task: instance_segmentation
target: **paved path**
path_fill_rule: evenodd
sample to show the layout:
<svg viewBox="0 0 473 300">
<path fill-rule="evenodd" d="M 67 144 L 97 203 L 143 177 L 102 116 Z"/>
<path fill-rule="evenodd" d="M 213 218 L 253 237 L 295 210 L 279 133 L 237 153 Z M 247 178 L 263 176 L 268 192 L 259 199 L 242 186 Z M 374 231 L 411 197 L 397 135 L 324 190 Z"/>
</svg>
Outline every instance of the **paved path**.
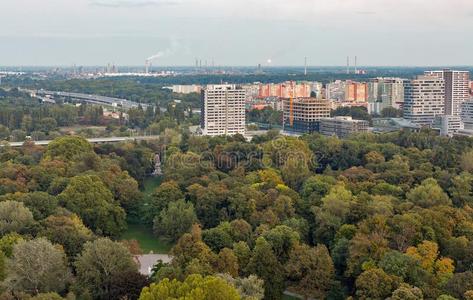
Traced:
<svg viewBox="0 0 473 300">
<path fill-rule="evenodd" d="M 140 269 L 139 270 L 140 273 L 147 276 L 151 275 L 151 271 L 154 265 L 160 260 L 165 263 L 169 263 L 171 261 L 171 257 L 169 255 L 163 254 L 145 254 L 143 255 L 139 255 L 135 256 L 135 259 L 139 265 Z"/>
</svg>

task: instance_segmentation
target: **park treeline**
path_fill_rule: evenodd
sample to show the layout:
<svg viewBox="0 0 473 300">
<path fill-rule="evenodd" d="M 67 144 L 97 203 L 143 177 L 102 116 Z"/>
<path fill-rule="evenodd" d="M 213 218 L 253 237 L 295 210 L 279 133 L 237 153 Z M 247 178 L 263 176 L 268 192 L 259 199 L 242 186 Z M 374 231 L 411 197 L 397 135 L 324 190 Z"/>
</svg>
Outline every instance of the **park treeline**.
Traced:
<svg viewBox="0 0 473 300">
<path fill-rule="evenodd" d="M 190 135 L 185 130 L 168 130 L 155 142 L 91 145 L 80 137 L 64 136 L 43 148 L 27 141 L 22 148 L 0 148 L 0 269 L 2 297 L 6 299 L 131 299 L 280 299 L 285 291 L 316 299 L 473 299 L 473 139 L 464 137 L 445 138 L 428 129 L 418 132 L 402 131 L 381 135 L 368 134 L 356 135 L 344 140 L 313 134 L 298 138 L 281 136 L 275 130 L 247 142 L 242 136 L 212 138 Z M 157 263 L 150 278 L 139 274 L 132 256 L 141 253 L 136 241 L 118 241 L 130 220 L 152 228 L 156 236 L 174 244 L 171 263 Z M 162 183 L 147 197 L 140 188 L 153 170 L 155 154 L 161 154 Z"/>
</svg>

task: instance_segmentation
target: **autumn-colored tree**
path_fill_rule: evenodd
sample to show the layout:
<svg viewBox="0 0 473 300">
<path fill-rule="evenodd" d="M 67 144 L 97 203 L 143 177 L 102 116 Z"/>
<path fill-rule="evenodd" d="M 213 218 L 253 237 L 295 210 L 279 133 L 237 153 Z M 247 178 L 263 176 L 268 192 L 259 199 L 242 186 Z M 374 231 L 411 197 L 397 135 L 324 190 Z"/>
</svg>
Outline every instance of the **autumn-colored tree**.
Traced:
<svg viewBox="0 0 473 300">
<path fill-rule="evenodd" d="M 430 178 L 425 180 L 418 186 L 411 190 L 407 195 L 407 199 L 413 203 L 419 206 L 426 208 L 434 206 L 443 205 L 448 205 L 452 202 L 448 197 L 448 195 L 444 192 L 435 179 Z"/>
<path fill-rule="evenodd" d="M 291 251 L 289 259 L 285 266 L 286 273 L 289 280 L 288 288 L 293 291 L 308 298 L 324 299 L 329 289 L 331 288 L 335 273 L 334 265 L 326 247 L 322 245 L 312 248 L 303 244 L 299 244 Z"/>
<path fill-rule="evenodd" d="M 434 275 L 439 282 L 442 283 L 446 281 L 453 275 L 454 267 L 453 261 L 449 258 L 439 257 L 438 245 L 434 242 L 430 241 L 424 241 L 416 247 L 410 247 L 406 250 L 406 254 L 410 257 L 417 261 L 424 270 Z"/>
<path fill-rule="evenodd" d="M 83 244 L 94 239 L 92 231 L 85 226 L 80 218 L 76 214 L 66 213 L 62 215 L 51 215 L 42 222 L 43 227 L 39 234 L 40 235 L 55 243 L 62 245 L 67 255 L 72 258 L 82 251 Z"/>
<path fill-rule="evenodd" d="M 216 264 L 217 264 L 217 268 L 218 272 L 222 273 L 226 273 L 229 274 L 234 277 L 237 277 L 239 273 L 238 259 L 232 250 L 228 248 L 224 248 L 219 252 L 218 256 Z"/>
<path fill-rule="evenodd" d="M 356 280 L 356 294 L 358 299 L 362 300 L 375 299 L 384 299 L 388 298 L 399 285 L 399 281 L 397 277 L 394 277 L 387 274 L 381 269 L 376 268 L 372 268 L 363 272 Z"/>
<path fill-rule="evenodd" d="M 367 219 L 360 224 L 358 232 L 355 235 L 351 240 L 349 244 L 349 256 L 347 262 L 347 269 L 346 274 L 355 277 L 359 275 L 362 271 L 362 265 L 366 262 L 378 262 L 388 250 L 388 242 L 387 238 L 388 234 L 388 228 L 386 222 L 386 218 L 381 216 L 376 216 Z"/>
<path fill-rule="evenodd" d="M 424 299 L 423 295 L 422 290 L 417 287 L 414 287 L 407 284 L 403 283 L 395 290 L 390 298 L 387 299 L 392 300 L 422 300 Z"/>
<path fill-rule="evenodd" d="M 164 279 L 158 283 L 151 284 L 151 286 L 143 288 L 139 300 L 172 299 L 206 300 L 239 300 L 240 297 L 236 289 L 222 278 L 211 276 L 202 277 L 201 275 L 196 274 L 188 276 L 183 282 L 175 280 Z"/>
<path fill-rule="evenodd" d="M 190 264 L 194 261 L 194 264 L 199 263 L 201 267 L 207 270 L 212 270 L 216 260 L 216 256 L 206 244 L 202 240 L 202 234 L 199 225 L 194 225 L 192 228 L 191 233 L 187 233 L 181 236 L 181 237 L 176 244 L 171 250 L 171 254 L 173 257 L 173 264 L 183 269 L 184 269 Z"/>
</svg>

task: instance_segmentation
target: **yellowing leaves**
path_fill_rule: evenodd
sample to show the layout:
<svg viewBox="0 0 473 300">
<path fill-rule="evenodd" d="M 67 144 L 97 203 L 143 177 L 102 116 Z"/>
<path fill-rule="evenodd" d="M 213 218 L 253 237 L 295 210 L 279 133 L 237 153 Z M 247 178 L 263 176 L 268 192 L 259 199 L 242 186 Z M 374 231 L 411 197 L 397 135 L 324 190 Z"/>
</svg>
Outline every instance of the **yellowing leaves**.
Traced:
<svg viewBox="0 0 473 300">
<path fill-rule="evenodd" d="M 438 247 L 437 243 L 430 241 L 424 241 L 416 247 L 410 247 L 406 250 L 406 254 L 412 258 L 419 263 L 422 268 L 428 272 L 436 276 L 438 280 L 442 282 L 450 277 L 453 273 L 454 269 L 453 260 L 449 258 L 439 257 Z"/>
</svg>

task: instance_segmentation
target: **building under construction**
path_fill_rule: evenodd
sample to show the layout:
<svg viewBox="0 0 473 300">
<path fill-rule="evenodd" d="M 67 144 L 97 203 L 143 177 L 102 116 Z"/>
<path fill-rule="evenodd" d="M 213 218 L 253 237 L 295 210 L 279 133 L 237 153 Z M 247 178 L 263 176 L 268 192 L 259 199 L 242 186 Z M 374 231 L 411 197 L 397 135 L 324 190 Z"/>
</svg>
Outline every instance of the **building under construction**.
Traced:
<svg viewBox="0 0 473 300">
<path fill-rule="evenodd" d="M 326 118 L 330 117 L 330 103 L 326 100 L 314 98 L 290 98 L 288 99 L 284 99 L 284 103 L 283 126 L 285 131 L 305 133 L 315 132 L 319 130 L 319 122 L 322 118 Z"/>
</svg>

